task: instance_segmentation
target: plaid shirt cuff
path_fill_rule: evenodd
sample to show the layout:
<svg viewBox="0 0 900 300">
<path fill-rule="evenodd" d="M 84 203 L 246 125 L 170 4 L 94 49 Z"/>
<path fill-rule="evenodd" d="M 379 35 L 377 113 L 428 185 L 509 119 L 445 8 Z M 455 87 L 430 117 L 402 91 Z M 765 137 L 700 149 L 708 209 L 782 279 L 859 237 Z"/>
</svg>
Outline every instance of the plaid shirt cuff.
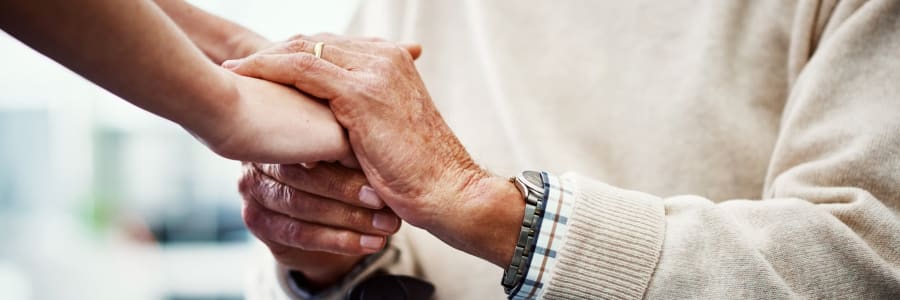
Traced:
<svg viewBox="0 0 900 300">
<path fill-rule="evenodd" d="M 571 214 L 572 205 L 574 201 L 574 195 L 573 191 L 574 183 L 567 179 L 562 179 L 543 171 L 546 179 L 544 186 L 545 193 L 544 206 L 544 213 L 540 222 L 539 229 L 540 230 L 523 284 L 519 290 L 509 295 L 509 299 L 535 299 L 542 298 L 542 292 L 557 261 L 558 250 L 562 247 L 568 227 L 568 218 Z"/>
</svg>

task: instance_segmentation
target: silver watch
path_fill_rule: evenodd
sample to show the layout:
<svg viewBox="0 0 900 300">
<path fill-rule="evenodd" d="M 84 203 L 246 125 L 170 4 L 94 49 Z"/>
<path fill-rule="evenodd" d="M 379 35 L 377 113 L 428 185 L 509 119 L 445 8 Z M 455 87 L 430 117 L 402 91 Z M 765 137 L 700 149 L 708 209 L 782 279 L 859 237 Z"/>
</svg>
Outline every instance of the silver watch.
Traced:
<svg viewBox="0 0 900 300">
<path fill-rule="evenodd" d="M 539 222 L 543 215 L 545 196 L 545 189 L 544 185 L 546 178 L 542 172 L 532 171 L 524 171 L 513 179 L 511 179 L 522 194 L 526 205 L 523 220 L 513 256 L 510 264 L 505 271 L 501 282 L 507 294 L 517 293 L 523 282 L 526 272 L 529 268 L 540 226 Z"/>
</svg>

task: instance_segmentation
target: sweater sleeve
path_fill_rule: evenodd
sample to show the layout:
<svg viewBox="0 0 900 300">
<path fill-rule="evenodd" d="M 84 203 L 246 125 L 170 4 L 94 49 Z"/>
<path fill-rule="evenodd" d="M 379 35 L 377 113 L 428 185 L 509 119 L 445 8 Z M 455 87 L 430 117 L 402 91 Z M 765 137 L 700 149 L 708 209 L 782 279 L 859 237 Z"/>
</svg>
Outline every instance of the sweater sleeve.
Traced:
<svg viewBox="0 0 900 300">
<path fill-rule="evenodd" d="M 871 1 L 861 5 L 823 38 L 796 77 L 782 117 L 778 139 L 770 163 L 765 188 L 759 198 L 716 201 L 693 195 L 662 197 L 615 187 L 574 174 L 564 175 L 575 183 L 573 207 L 568 232 L 544 291 L 545 298 L 595 299 L 684 298 L 714 299 L 733 298 L 819 298 L 900 299 L 900 1 Z"/>
</svg>

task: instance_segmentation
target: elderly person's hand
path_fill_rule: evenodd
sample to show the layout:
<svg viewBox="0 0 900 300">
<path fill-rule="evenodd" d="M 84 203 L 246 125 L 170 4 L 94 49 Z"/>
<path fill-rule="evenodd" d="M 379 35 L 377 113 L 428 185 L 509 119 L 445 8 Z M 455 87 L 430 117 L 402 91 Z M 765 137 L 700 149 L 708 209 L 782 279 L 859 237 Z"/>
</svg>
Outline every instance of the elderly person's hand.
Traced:
<svg viewBox="0 0 900 300">
<path fill-rule="evenodd" d="M 504 178 L 492 176 L 477 166 L 437 111 L 414 65 L 411 54 L 395 44 L 332 37 L 328 39 L 321 58 L 313 56 L 314 45 L 322 39 L 310 38 L 284 43 L 244 59 L 224 62 L 223 66 L 240 74 L 292 85 L 314 96 L 328 100 L 337 120 L 348 130 L 350 143 L 362 168 L 372 187 L 396 214 L 413 225 L 426 229 L 452 246 L 505 267 L 510 261 L 524 212 L 524 203 L 514 185 Z"/>
<path fill-rule="evenodd" d="M 239 189 L 244 198 L 243 218 L 249 230 L 268 246 L 278 262 L 288 268 L 303 273 L 310 284 L 323 286 L 332 283 L 352 269 L 363 256 L 379 251 L 384 247 L 387 236 L 399 230 L 400 222 L 396 215 L 384 208 L 384 204 L 367 185 L 366 179 L 360 171 L 323 163 L 312 169 L 308 169 L 299 165 L 265 165 L 244 163 L 244 176 L 240 180 Z"/>
</svg>

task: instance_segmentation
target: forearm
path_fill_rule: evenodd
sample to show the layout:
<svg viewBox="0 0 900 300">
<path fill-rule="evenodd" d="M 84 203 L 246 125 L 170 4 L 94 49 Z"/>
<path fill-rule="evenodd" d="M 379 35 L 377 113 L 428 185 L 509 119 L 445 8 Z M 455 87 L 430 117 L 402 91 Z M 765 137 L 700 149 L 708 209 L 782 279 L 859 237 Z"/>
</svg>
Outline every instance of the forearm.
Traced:
<svg viewBox="0 0 900 300">
<path fill-rule="evenodd" d="M 237 94 L 231 79 L 233 75 L 207 61 L 203 56 L 155 4 L 148 1 L 91 0 L 74 2 L 70 1 L 0 1 L 0 27 L 35 49 L 119 96 L 142 108 L 183 125 L 192 130 L 204 130 L 202 121 L 221 114 L 221 110 L 226 109 Z"/>
<path fill-rule="evenodd" d="M 240 25 L 202 10 L 181 0 L 154 0 L 165 13 L 175 21 L 178 25 L 203 52 L 210 59 L 216 64 L 220 64 L 226 60 L 245 57 L 259 50 L 268 45 L 269 41 L 260 35 Z"/>
</svg>

